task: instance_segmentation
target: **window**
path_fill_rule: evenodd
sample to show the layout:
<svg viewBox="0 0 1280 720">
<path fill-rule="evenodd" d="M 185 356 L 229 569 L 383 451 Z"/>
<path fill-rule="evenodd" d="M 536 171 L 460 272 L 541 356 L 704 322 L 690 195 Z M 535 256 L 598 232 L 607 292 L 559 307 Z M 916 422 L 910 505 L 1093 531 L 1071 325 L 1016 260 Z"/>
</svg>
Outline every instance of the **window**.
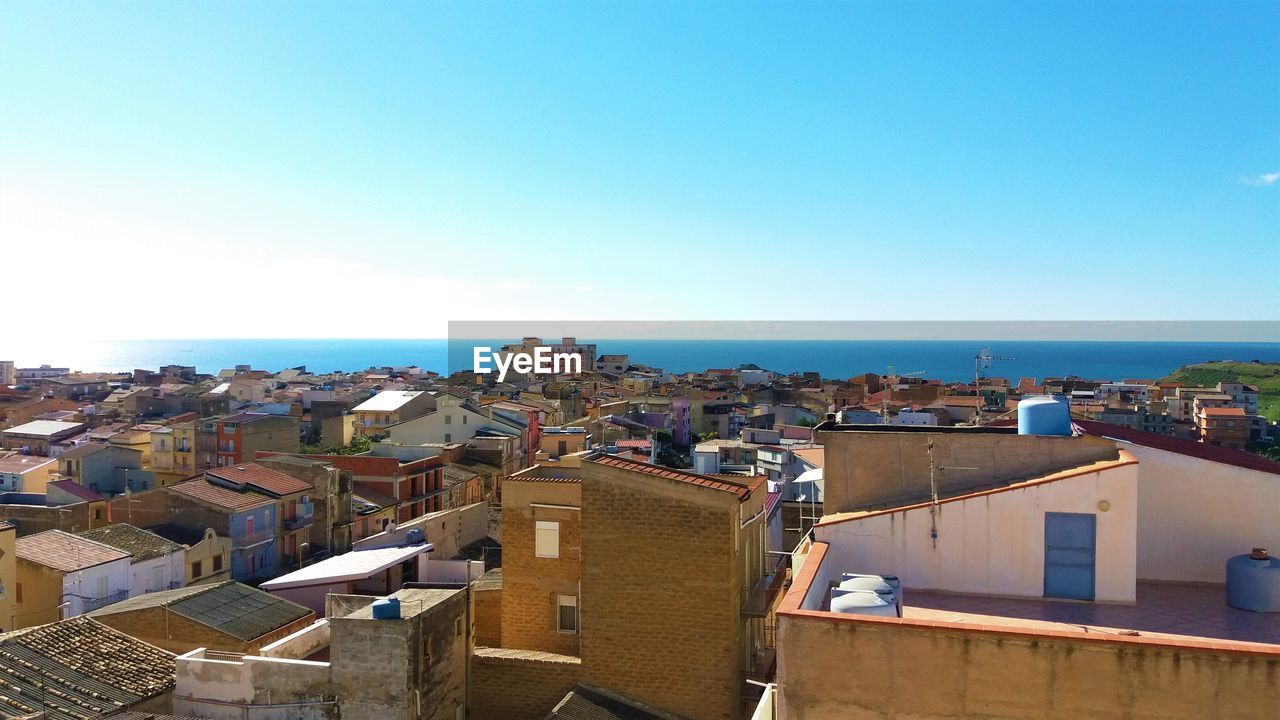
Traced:
<svg viewBox="0 0 1280 720">
<path fill-rule="evenodd" d="M 468 419 L 466 415 L 463 415 L 462 418 L 462 424 L 466 425 L 468 420 Z"/>
<path fill-rule="evenodd" d="M 452 424 L 452 416 L 448 414 L 446 414 L 444 420 L 445 418 L 445 424 L 448 425 Z"/>
<path fill-rule="evenodd" d="M 15 599 L 18 604 L 23 603 L 23 595 L 22 593 L 23 587 L 21 583 L 16 583 L 15 588 Z"/>
<path fill-rule="evenodd" d="M 559 522 L 553 521 L 535 521 L 535 557 L 554 558 L 559 558 Z"/>
<path fill-rule="evenodd" d="M 202 568 L 202 561 L 195 561 L 191 563 L 191 572 L 193 579 L 199 578 L 203 575 Z"/>
<path fill-rule="evenodd" d="M 578 624 L 577 599 L 575 596 L 567 596 L 561 595 L 557 596 L 558 614 L 558 631 L 562 633 L 576 633 Z"/>
<path fill-rule="evenodd" d="M 219 554 L 212 557 L 212 567 L 214 572 L 218 572 L 222 570 L 223 566 L 223 558 L 222 554 Z"/>
<path fill-rule="evenodd" d="M 96 598 L 106 598 L 109 593 L 108 578 L 104 576 L 96 578 Z"/>
<path fill-rule="evenodd" d="M 452 437 L 450 433 L 446 433 L 444 437 L 445 439 L 445 443 L 449 443 L 452 442 L 451 437 Z"/>
</svg>

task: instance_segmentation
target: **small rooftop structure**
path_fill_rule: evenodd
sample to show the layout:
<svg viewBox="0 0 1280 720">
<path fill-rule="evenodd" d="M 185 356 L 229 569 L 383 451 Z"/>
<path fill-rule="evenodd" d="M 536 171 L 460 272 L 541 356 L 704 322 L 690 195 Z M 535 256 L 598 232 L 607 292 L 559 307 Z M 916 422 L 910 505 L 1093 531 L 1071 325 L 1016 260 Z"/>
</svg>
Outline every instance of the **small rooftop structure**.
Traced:
<svg viewBox="0 0 1280 720">
<path fill-rule="evenodd" d="M 99 618 L 158 607 L 235 638 L 242 641 L 250 641 L 312 615 L 312 611 L 286 599 L 235 581 L 226 581 L 218 584 L 200 585 L 149 593 L 115 603 L 90 613 L 90 617 Z"/>
<path fill-rule="evenodd" d="M 329 585 L 366 579 L 377 573 L 433 550 L 434 546 L 428 543 L 413 545 L 353 551 L 334 556 L 295 571 L 262 583 L 260 588 L 271 591 L 320 585 Z"/>
<path fill-rule="evenodd" d="M 69 436 L 86 428 L 84 423 L 58 421 L 52 420 L 36 420 L 4 430 L 2 434 L 12 437 L 24 437 L 58 439 Z"/>
<path fill-rule="evenodd" d="M 385 390 L 376 394 L 369 399 L 354 408 L 351 412 L 393 412 L 424 393 L 421 391 Z"/>
</svg>

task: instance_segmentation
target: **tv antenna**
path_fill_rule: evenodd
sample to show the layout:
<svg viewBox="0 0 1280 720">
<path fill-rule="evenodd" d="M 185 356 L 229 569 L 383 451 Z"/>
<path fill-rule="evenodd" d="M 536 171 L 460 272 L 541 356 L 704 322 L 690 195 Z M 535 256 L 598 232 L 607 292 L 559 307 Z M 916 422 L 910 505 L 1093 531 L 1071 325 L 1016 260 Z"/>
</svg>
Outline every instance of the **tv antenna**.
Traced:
<svg viewBox="0 0 1280 720">
<path fill-rule="evenodd" d="M 923 370 L 897 374 L 893 365 L 888 365 L 886 374 L 884 377 L 885 383 L 882 392 L 882 421 L 887 423 L 889 415 L 889 408 L 892 390 L 893 386 L 899 379 L 907 377 L 917 377 L 925 375 L 927 371 Z"/>
</svg>

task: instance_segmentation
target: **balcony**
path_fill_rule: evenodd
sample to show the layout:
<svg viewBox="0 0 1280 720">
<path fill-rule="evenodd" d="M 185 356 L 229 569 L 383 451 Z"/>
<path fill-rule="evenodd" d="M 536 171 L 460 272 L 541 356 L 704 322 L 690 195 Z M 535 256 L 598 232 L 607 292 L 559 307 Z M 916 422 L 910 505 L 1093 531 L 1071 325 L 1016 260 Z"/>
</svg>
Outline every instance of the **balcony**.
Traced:
<svg viewBox="0 0 1280 720">
<path fill-rule="evenodd" d="M 275 539 L 275 533 L 273 529 L 261 529 L 251 532 L 233 533 L 233 549 L 243 549 L 253 547 L 271 541 Z"/>
<path fill-rule="evenodd" d="M 744 591 L 741 607 L 741 614 L 749 617 L 766 617 L 772 611 L 776 598 L 783 587 L 788 573 L 789 559 L 784 557 L 777 565 L 772 572 L 763 576 L 750 588 Z"/>
<path fill-rule="evenodd" d="M 314 508 L 313 503 L 298 503 L 296 514 L 292 517 L 283 519 L 283 527 L 285 532 L 291 532 L 310 525 L 312 522 L 314 514 Z"/>
<path fill-rule="evenodd" d="M 91 612 L 106 606 L 126 599 L 128 595 L 128 591 L 118 591 L 99 598 L 84 598 L 82 601 L 84 613 Z"/>
</svg>

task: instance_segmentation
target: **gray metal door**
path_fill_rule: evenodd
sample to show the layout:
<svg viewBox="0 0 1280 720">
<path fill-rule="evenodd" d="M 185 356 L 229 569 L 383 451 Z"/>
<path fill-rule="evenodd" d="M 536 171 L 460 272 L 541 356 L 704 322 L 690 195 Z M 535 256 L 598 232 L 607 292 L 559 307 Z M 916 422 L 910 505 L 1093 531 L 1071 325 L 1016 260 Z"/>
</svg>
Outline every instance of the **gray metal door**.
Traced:
<svg viewBox="0 0 1280 720">
<path fill-rule="evenodd" d="M 1095 592 L 1096 540 L 1096 516 L 1092 514 L 1062 513 L 1045 513 L 1045 546 L 1044 595 L 1048 597 L 1093 600 Z"/>
</svg>

